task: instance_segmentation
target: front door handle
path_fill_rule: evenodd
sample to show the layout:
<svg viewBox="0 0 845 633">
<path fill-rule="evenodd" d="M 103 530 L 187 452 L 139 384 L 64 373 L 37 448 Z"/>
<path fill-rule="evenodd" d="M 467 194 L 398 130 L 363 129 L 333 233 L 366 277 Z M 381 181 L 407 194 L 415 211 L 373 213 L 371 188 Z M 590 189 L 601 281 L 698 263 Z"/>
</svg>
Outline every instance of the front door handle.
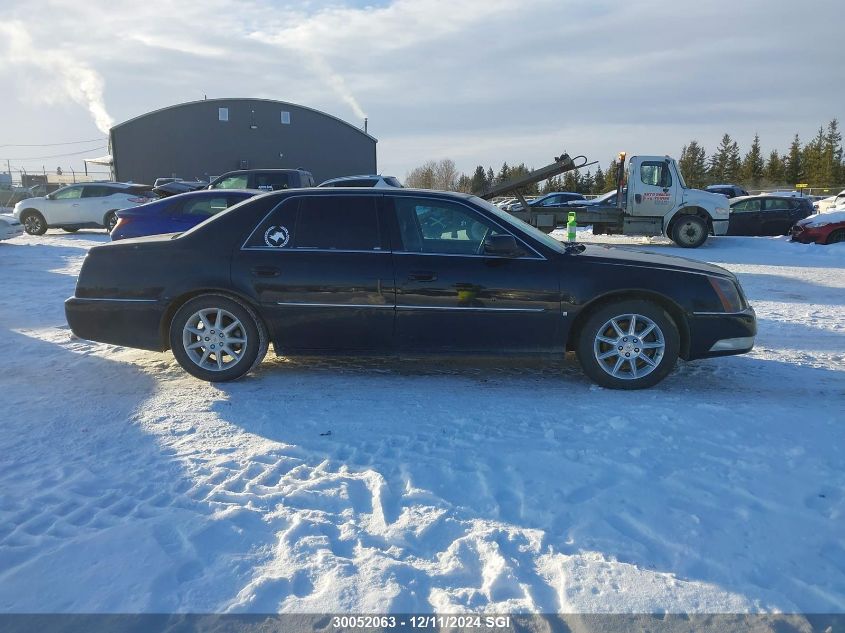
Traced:
<svg viewBox="0 0 845 633">
<path fill-rule="evenodd" d="M 413 281 L 429 282 L 437 279 L 436 273 L 432 271 L 411 271 L 408 276 L 408 280 Z"/>
<path fill-rule="evenodd" d="M 262 277 L 275 277 L 279 276 L 281 272 L 279 268 L 270 266 L 256 266 L 251 269 L 253 276 Z"/>
<path fill-rule="evenodd" d="M 642 202 L 642 195 L 640 194 L 635 194 L 635 201 L 638 205 L 639 204 Z"/>
</svg>

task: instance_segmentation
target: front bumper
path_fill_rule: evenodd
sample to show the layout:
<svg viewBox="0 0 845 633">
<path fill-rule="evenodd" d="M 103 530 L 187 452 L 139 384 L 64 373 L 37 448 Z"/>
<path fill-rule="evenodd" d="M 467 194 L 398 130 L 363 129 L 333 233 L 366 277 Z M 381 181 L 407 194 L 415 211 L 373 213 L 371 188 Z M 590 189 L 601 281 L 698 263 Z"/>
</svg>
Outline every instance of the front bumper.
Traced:
<svg viewBox="0 0 845 633">
<path fill-rule="evenodd" d="M 167 348 L 161 331 L 161 325 L 165 309 L 158 301 L 131 299 L 106 299 L 80 298 L 73 296 L 65 301 L 66 319 L 72 331 L 77 337 L 88 340 L 155 351 L 163 351 Z"/>
<path fill-rule="evenodd" d="M 719 220 L 712 220 L 713 233 L 718 236 L 727 235 L 729 227 L 729 219 Z"/>
<path fill-rule="evenodd" d="M 806 244 L 817 243 L 824 244 L 826 239 L 826 231 L 825 231 L 818 227 L 805 227 L 797 225 L 794 225 L 790 231 L 792 241 L 794 241 Z"/>
<path fill-rule="evenodd" d="M 750 306 L 746 309 L 736 313 L 693 313 L 689 320 L 689 353 L 686 360 L 732 355 L 746 353 L 752 349 L 757 331 L 756 314 Z"/>
</svg>

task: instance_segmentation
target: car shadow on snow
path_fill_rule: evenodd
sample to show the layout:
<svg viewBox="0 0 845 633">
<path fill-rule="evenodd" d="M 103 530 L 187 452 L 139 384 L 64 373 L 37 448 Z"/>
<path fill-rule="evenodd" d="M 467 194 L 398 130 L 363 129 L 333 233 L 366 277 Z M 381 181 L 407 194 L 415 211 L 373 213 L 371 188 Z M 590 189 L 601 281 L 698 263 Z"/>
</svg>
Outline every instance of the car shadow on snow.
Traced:
<svg viewBox="0 0 845 633">
<path fill-rule="evenodd" d="M 842 473 L 824 466 L 836 460 L 833 417 L 821 415 L 802 430 L 794 422 L 806 414 L 803 402 L 785 393 L 787 386 L 811 397 L 830 396 L 829 387 L 841 384 L 841 373 L 748 357 L 739 357 L 684 364 L 658 388 L 634 393 L 606 390 L 591 385 L 570 361 L 512 368 L 509 363 L 343 359 L 273 359 L 244 381 L 219 385 L 226 398 L 210 405 L 220 417 L 254 435 L 303 449 L 310 467 L 339 472 L 374 472 L 385 482 L 377 499 L 366 497 L 334 518 L 341 523 L 377 512 L 402 535 L 392 541 L 362 528 L 355 536 L 363 545 L 381 549 L 400 543 L 406 558 L 436 561 L 466 540 L 475 521 L 543 532 L 541 549 L 575 557 L 594 552 L 645 571 L 675 573 L 680 579 L 704 582 L 743 596 L 758 607 L 825 612 L 838 608 L 835 598 L 806 589 L 818 582 L 843 589 L 845 557 L 831 513 L 841 497 L 825 501 Z M 530 585 L 539 608 L 553 611 L 561 607 L 554 592 L 500 541 L 501 553 L 514 575 Z M 445 513 L 433 526 L 417 526 L 424 538 L 405 525 L 413 508 L 432 506 Z M 421 572 L 415 578 L 417 592 L 440 581 Z M 339 555 L 349 555 L 342 543 L 335 541 Z M 789 567 L 788 579 L 776 570 Z"/>
</svg>

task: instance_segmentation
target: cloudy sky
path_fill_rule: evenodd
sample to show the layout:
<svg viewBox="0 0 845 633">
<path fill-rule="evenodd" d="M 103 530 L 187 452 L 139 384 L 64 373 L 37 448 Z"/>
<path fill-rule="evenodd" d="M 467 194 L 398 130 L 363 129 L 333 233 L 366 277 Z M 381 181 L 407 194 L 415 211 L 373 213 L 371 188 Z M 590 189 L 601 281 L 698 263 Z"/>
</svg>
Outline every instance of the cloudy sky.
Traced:
<svg viewBox="0 0 845 633">
<path fill-rule="evenodd" d="M 322 110 L 359 126 L 366 114 L 370 131 L 378 140 L 379 171 L 401 177 L 427 159 L 453 158 L 461 170 L 521 161 L 539 168 L 564 150 L 606 164 L 618 151 L 678 155 L 683 144 L 695 137 L 711 152 L 726 130 L 746 148 L 757 131 L 766 150 L 786 147 L 797 131 L 804 141 L 831 118 L 845 119 L 845 87 L 841 0 L 695 0 L 628 0 L 398 0 L 377 2 L 305 0 L 297 3 L 276 0 L 88 1 L 31 0 L 23 3 L 0 1 L 0 170 L 9 158 L 13 168 L 81 169 L 83 157 L 104 155 L 108 125 L 163 107 L 204 97 L 259 97 L 289 101 Z M 45 147 L 12 147 L 91 139 L 90 143 Z"/>
</svg>

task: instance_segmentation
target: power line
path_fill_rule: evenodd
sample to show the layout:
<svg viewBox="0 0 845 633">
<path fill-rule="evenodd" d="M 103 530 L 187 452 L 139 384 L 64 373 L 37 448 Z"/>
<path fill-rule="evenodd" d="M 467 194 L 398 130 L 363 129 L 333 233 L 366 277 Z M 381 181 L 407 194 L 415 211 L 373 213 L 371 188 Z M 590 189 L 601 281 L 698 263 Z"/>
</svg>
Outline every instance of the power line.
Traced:
<svg viewBox="0 0 845 633">
<path fill-rule="evenodd" d="M 80 155 L 107 148 L 107 146 L 99 146 L 97 147 L 89 148 L 85 150 L 77 152 L 54 155 L 34 157 L 16 158 L 10 158 L 4 160 L 6 160 L 18 162 L 32 160 L 38 160 Z"/>
<path fill-rule="evenodd" d="M 79 141 L 63 142 L 59 143 L 39 144 L 0 144 L 0 148 L 13 147 L 49 147 L 65 145 L 79 144 L 102 141 L 106 137 L 101 137 L 93 139 Z"/>
</svg>

